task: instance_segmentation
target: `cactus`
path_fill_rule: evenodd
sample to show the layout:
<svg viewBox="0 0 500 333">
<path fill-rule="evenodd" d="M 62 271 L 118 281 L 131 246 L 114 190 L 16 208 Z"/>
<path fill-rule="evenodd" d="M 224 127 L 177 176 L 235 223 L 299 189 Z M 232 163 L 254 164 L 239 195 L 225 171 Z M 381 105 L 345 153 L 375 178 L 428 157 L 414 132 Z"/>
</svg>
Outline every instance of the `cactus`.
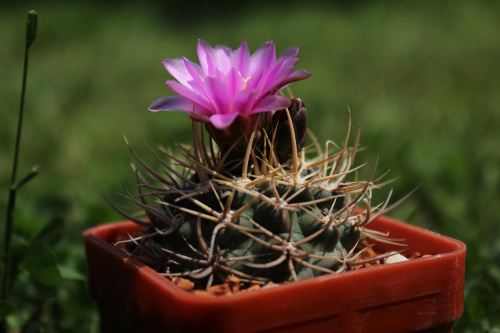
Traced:
<svg viewBox="0 0 500 333">
<path fill-rule="evenodd" d="M 359 128 L 353 146 L 348 146 L 350 130 L 348 130 L 343 146 L 339 147 L 329 140 L 323 148 L 317 143 L 306 148 L 307 130 L 307 111 L 301 99 L 292 99 L 284 108 L 273 112 L 237 116 L 227 129 L 214 122 L 192 116 L 193 146 L 189 147 L 179 144 L 179 154 L 174 154 L 156 146 L 148 145 L 149 150 L 164 168 L 163 172 L 155 171 L 129 147 L 134 159 L 139 192 L 136 196 L 125 191 L 124 196 L 144 211 L 148 219 L 140 219 L 122 210 L 110 202 L 124 216 L 142 226 L 140 235 L 126 241 L 128 253 L 137 256 L 167 277 L 185 276 L 206 286 L 225 281 L 229 274 L 254 283 L 295 281 L 320 275 L 342 272 L 362 263 L 356 260 L 363 250 L 360 245 L 366 237 L 384 241 L 390 241 L 385 234 L 368 229 L 367 224 L 392 207 L 386 207 L 389 199 L 374 208 L 371 204 L 372 190 L 380 186 L 382 177 L 365 181 L 351 180 L 359 168 L 354 166 L 354 159 L 358 150 Z M 147 171 L 148 178 L 139 171 L 139 165 Z M 241 128 L 243 123 L 252 123 L 252 128 Z M 357 208 L 361 202 L 365 209 Z"/>
<path fill-rule="evenodd" d="M 341 272 L 360 263 L 355 261 L 359 253 L 356 247 L 366 236 L 383 240 L 384 235 L 367 229 L 366 225 L 387 209 L 387 204 L 377 208 L 370 207 L 371 192 L 382 179 L 346 182 L 345 178 L 359 168 L 353 168 L 359 132 L 353 147 L 344 146 L 333 153 L 329 152 L 331 143 L 327 143 L 323 152 L 317 147 L 316 157 L 308 160 L 305 150 L 299 148 L 291 125 L 288 130 L 291 135 L 283 150 L 272 138 L 278 136 L 279 124 L 259 144 L 250 139 L 239 173 L 235 174 L 225 169 L 234 162 L 226 160 L 229 154 L 217 153 L 214 141 L 204 145 L 203 128 L 193 122 L 194 146 L 190 149 L 180 145 L 182 156 L 176 156 L 158 147 L 148 147 L 165 168 L 167 177 L 155 171 L 130 148 L 134 157 L 161 186 L 150 184 L 137 170 L 139 195 L 134 196 L 127 192 L 125 196 L 145 211 L 149 220 L 140 220 L 121 211 L 128 218 L 145 227 L 142 235 L 129 241 L 131 254 L 140 249 L 147 254 L 151 265 L 167 276 L 186 276 L 208 285 L 224 281 L 228 275 L 235 275 L 244 280 L 255 282 L 271 281 L 276 282 L 292 281 L 324 274 Z M 281 162 L 279 157 L 288 146 L 292 156 L 285 162 Z M 359 203 L 365 203 L 366 209 L 358 213 L 355 209 Z M 285 115 L 291 116 L 286 108 Z"/>
</svg>

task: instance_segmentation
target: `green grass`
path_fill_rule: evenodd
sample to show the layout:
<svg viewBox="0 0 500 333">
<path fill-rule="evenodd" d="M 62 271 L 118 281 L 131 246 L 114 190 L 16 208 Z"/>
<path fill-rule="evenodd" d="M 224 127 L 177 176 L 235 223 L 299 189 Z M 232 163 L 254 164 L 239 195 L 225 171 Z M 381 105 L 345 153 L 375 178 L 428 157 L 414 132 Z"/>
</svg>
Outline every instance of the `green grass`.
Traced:
<svg viewBox="0 0 500 333">
<path fill-rule="evenodd" d="M 39 12 L 39 31 L 31 50 L 19 175 L 38 163 L 43 172 L 19 193 L 16 214 L 16 233 L 19 239 L 30 239 L 52 218 L 63 217 L 66 226 L 64 238 L 54 248 L 61 265 L 85 274 L 85 265 L 81 233 L 85 228 L 121 218 L 100 197 L 98 189 L 111 196 L 123 185 L 134 186 L 129 154 L 123 140 L 124 134 L 139 153 L 148 154 L 142 139 L 165 146 L 173 146 L 171 135 L 184 142 L 189 140 L 190 122 L 184 113 L 151 113 L 146 110 L 152 99 L 171 94 L 164 82 L 169 77 L 161 63 L 162 58 L 184 56 L 196 61 L 196 40 L 202 38 L 213 44 L 227 44 L 234 48 L 245 38 L 253 51 L 265 40 L 274 40 L 279 52 L 291 45 L 300 46 L 298 67 L 314 72 L 311 78 L 293 85 L 293 94 L 303 99 L 308 109 L 311 129 L 321 141 L 331 139 L 340 143 L 345 135 L 350 107 L 354 125 L 361 125 L 361 144 L 368 148 L 359 155 L 358 162 L 369 162 L 365 175 L 379 156 L 379 175 L 390 168 L 390 176 L 399 180 L 392 184 L 399 198 L 420 184 L 419 189 L 393 216 L 463 241 L 467 244 L 466 293 L 464 316 L 457 322 L 456 332 L 477 332 L 500 327 L 500 252 L 498 212 L 500 173 L 499 129 L 500 125 L 500 46 L 497 33 L 500 29 L 500 3 L 491 1 L 464 1 L 364 2 L 354 5 L 330 5 L 320 2 L 313 6 L 293 1 L 284 7 L 258 2 L 222 12 L 205 7 L 191 14 L 179 4 L 172 8 L 155 2 L 139 5 L 129 3 L 104 6 L 75 2 L 71 5 L 56 1 L 30 7 L 23 4 L 5 6 L 0 11 L 0 95 L 1 105 L 0 158 L 0 214 L 4 220 L 21 82 L 25 15 L 30 8 Z M 85 280 L 66 279 L 46 307 L 63 307 L 59 329 L 87 332 L 96 326 L 96 311 L 86 292 Z"/>
</svg>

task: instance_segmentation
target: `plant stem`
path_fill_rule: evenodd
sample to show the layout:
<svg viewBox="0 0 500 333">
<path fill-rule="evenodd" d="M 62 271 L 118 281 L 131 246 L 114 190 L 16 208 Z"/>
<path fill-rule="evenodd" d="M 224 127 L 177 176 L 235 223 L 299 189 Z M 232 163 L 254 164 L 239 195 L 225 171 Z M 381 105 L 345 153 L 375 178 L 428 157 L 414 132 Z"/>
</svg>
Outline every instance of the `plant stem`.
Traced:
<svg viewBox="0 0 500 333">
<path fill-rule="evenodd" d="M 5 301 L 7 297 L 7 283 L 9 275 L 9 262 L 10 246 L 12 235 L 12 230 L 14 218 L 14 213 L 16 198 L 16 191 L 18 187 L 16 183 L 16 178 L 19 156 L 22 126 L 27 74 L 28 64 L 28 52 L 30 47 L 36 36 L 37 24 L 37 15 L 35 11 L 29 11 L 27 19 L 26 44 L 25 47 L 23 75 L 20 106 L 16 140 L 14 150 L 14 155 L 9 193 L 7 207 L 4 248 L 3 249 L 2 257 L 4 266 L 4 271 L 2 281 L 0 297 L 0 301 Z"/>
</svg>

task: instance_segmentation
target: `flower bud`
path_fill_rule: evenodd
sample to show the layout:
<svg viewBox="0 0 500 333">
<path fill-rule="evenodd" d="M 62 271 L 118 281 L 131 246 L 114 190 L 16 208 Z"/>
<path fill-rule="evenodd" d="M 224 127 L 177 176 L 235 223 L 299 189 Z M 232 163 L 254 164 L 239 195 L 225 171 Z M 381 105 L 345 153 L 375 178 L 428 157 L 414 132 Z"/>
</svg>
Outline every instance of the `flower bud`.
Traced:
<svg viewBox="0 0 500 333">
<path fill-rule="evenodd" d="M 271 123 L 274 133 L 275 138 L 274 147 L 275 153 L 280 163 L 284 163 L 292 157 L 293 151 L 293 145 L 295 145 L 297 153 L 304 148 L 306 142 L 308 133 L 307 124 L 307 112 L 301 99 L 296 98 L 291 101 L 291 105 L 288 107 L 289 119 L 286 108 L 275 112 L 272 118 Z M 292 122 L 292 126 L 290 126 L 290 118 Z M 293 137 L 291 132 L 293 126 Z"/>
<path fill-rule="evenodd" d="M 36 36 L 37 28 L 37 13 L 32 10 L 28 12 L 27 23 L 26 45 L 26 48 L 29 48 L 33 42 Z"/>
</svg>

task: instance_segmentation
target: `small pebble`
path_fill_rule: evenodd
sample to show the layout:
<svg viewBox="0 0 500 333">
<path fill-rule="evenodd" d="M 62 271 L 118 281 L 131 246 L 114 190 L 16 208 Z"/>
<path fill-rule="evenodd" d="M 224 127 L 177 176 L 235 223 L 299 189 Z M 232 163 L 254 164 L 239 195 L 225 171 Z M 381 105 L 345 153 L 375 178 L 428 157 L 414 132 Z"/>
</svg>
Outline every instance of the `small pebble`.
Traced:
<svg viewBox="0 0 500 333">
<path fill-rule="evenodd" d="M 387 264 L 395 263 L 409 260 L 409 259 L 402 255 L 398 253 L 395 254 L 390 256 L 384 259 L 384 263 Z"/>
</svg>

